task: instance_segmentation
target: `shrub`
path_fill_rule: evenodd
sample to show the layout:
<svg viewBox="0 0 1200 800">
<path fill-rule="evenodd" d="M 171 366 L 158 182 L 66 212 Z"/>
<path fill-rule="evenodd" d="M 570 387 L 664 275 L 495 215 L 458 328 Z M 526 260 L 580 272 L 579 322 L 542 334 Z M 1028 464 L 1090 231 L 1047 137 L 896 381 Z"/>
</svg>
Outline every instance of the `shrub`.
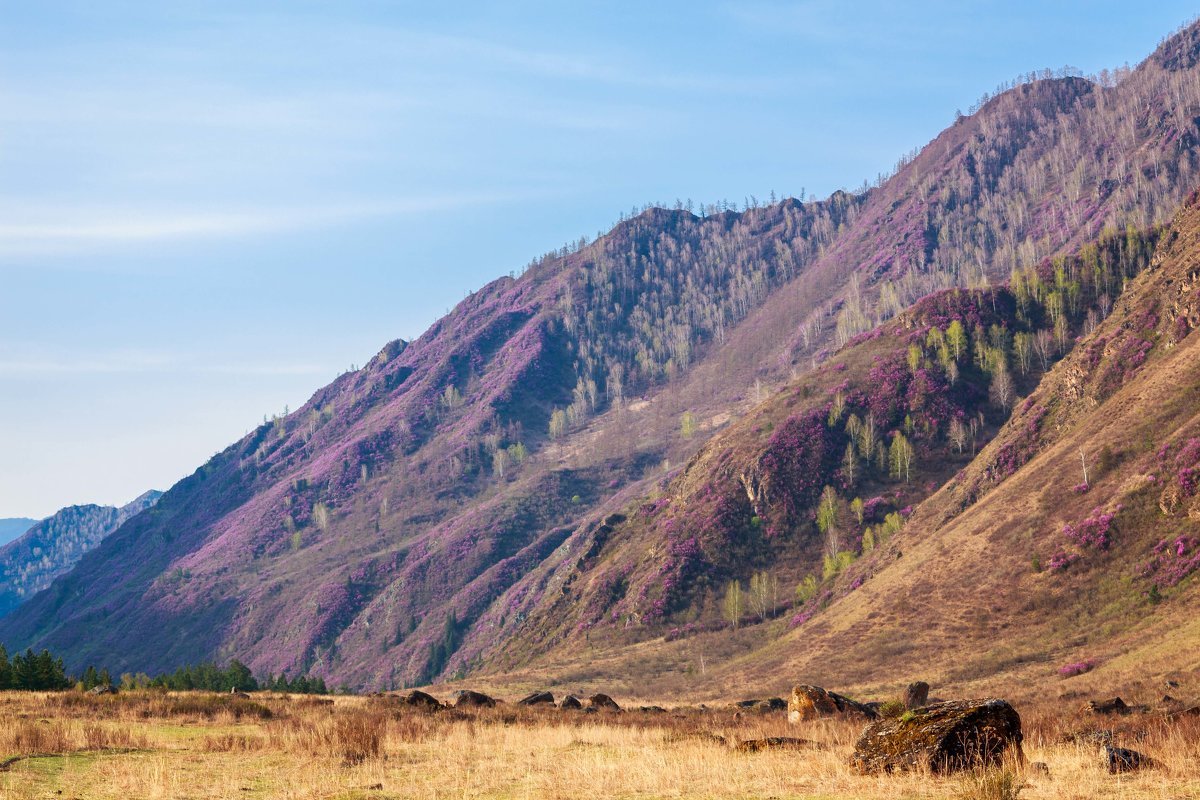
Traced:
<svg viewBox="0 0 1200 800">
<path fill-rule="evenodd" d="M 1076 676 L 1091 671 L 1098 663 L 1092 659 L 1087 659 L 1078 662 L 1067 664 L 1059 668 L 1058 672 L 1060 676 L 1067 678 Z"/>
</svg>

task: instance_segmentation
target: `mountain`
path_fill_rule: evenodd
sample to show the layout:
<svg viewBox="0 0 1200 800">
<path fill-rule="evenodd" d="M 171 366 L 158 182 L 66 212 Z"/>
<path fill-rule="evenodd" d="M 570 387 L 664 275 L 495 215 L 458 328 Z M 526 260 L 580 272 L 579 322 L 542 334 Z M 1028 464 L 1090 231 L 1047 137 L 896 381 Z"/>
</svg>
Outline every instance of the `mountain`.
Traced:
<svg viewBox="0 0 1200 800">
<path fill-rule="evenodd" d="M 30 528 L 37 523 L 37 520 L 26 518 L 7 518 L 5 519 L 0 519 L 0 544 L 9 542 L 23 534 Z"/>
<path fill-rule="evenodd" d="M 1200 404 L 1200 341 L 1193 335 L 1200 320 L 1200 202 L 1196 197 L 1159 240 L 1148 268 L 1133 276 L 1108 317 L 1083 336 L 1016 406 L 1012 416 L 970 462 L 915 507 L 899 529 L 822 588 L 824 592 L 786 620 L 768 624 L 745 640 L 737 662 L 718 663 L 705 680 L 709 691 L 722 684 L 779 688 L 793 675 L 879 692 L 918 675 L 963 692 L 987 692 L 1001 674 L 1007 686 L 1031 695 L 1074 671 L 1092 670 L 1074 689 L 1098 692 L 1122 683 L 1154 686 L 1163 676 L 1195 672 L 1200 598 L 1200 542 L 1195 529 L 1200 513 Z M 699 633 L 694 639 L 662 646 L 655 657 L 671 665 L 719 644 L 715 634 Z M 922 479 L 939 468 L 919 458 Z"/>
<path fill-rule="evenodd" d="M 0 548 L 0 615 L 8 614 L 36 593 L 49 586 L 53 579 L 70 571 L 83 556 L 126 521 L 155 503 L 163 493 L 156 491 L 148 491 L 122 507 L 87 505 L 65 507 L 51 516 L 26 528 L 22 535 Z"/>
<path fill-rule="evenodd" d="M 765 206 L 648 209 L 598 239 L 555 251 L 470 296 L 414 342 L 391 342 L 362 369 L 341 376 L 296 412 L 265 424 L 209 461 L 0 624 L 0 638 L 11 647 L 46 646 L 65 655 L 70 667 L 95 662 L 117 669 L 160 670 L 203 659 L 237 657 L 259 672 L 304 671 L 361 688 L 395 686 L 507 665 L 549 664 L 582 642 L 606 642 L 620 656 L 679 627 L 715 622 L 722 582 L 774 570 L 785 583 L 825 568 L 821 550 L 802 536 L 814 494 L 837 484 L 844 432 L 820 443 L 821 458 L 805 462 L 818 395 L 835 386 L 839 362 L 854 379 L 842 398 L 894 375 L 870 372 L 915 302 L 932 293 L 1031 281 L 1046 260 L 1068 255 L 1094 276 L 1087 243 L 1129 269 L 1119 241 L 1146 247 L 1198 181 L 1200 28 L 1179 31 L 1136 69 L 1093 79 L 1039 73 L 987 99 L 875 186 L 813 202 L 786 200 Z M 880 424 L 900 424 L 920 460 L 923 447 L 945 450 L 950 418 L 973 427 L 979 444 L 1001 427 L 1005 415 L 988 404 L 993 376 L 959 363 L 949 406 Z M 1125 283 L 1110 264 L 1098 283 L 1060 288 L 1050 324 L 1056 358 L 1070 336 L 1089 327 L 1086 306 L 1102 318 Z M 737 493 L 705 494 L 706 481 L 745 458 L 757 468 L 738 476 L 744 501 L 712 529 L 682 506 L 631 514 L 666 491 L 719 515 Z M 868 476 L 892 494 L 871 509 L 892 534 L 907 503 L 923 501 L 948 474 L 935 471 L 902 485 Z M 1033 336 L 1047 320 L 1003 306 L 999 290 L 976 313 L 981 324 Z M 776 411 L 723 462 L 704 444 L 716 434 L 743 432 L 761 401 Z M 621 606 L 618 635 L 577 607 L 560 619 L 559 596 L 603 604 L 605 591 Z M 567 557 L 622 569 L 606 584 L 590 573 L 568 585 Z M 856 570 L 834 546 L 832 581 Z M 1030 391 L 1033 377 L 1012 368 L 1013 391 Z M 801 477 L 813 484 L 795 495 L 778 489 Z M 939 388 L 914 389 L 904 384 L 937 406 Z M 637 554 L 669 554 L 652 569 Z M 775 554 L 784 541 L 797 542 L 796 553 Z M 702 564 L 707 576 L 702 586 L 689 570 Z"/>
</svg>

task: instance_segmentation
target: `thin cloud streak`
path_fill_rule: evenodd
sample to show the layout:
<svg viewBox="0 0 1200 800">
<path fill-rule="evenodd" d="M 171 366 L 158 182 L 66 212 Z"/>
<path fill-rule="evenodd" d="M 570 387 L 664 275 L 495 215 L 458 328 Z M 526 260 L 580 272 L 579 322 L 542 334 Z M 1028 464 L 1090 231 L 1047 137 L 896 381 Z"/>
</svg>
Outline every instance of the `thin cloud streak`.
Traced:
<svg viewBox="0 0 1200 800">
<path fill-rule="evenodd" d="M 0 255 L 60 254 L 106 246 L 136 244 L 185 239 L 212 239 L 283 233 L 317 226 L 330 227 L 366 220 L 459 210 L 470 207 L 523 201 L 548 195 L 542 191 L 470 192 L 427 196 L 410 200 L 352 203 L 324 207 L 228 212 L 184 212 L 166 213 L 142 209 L 107 212 L 91 209 L 74 210 L 44 209 L 22 221 L 0 224 Z M 10 220 L 18 216 L 17 203 L 0 203 L 3 216 Z"/>
<path fill-rule="evenodd" d="M 244 363 L 201 363 L 173 354 L 133 351 L 122 351 L 87 357 L 70 358 L 59 356 L 0 358 L 0 378 L 48 379 L 89 375 L 178 374 L 194 374 L 236 376 L 303 376 L 335 374 L 338 370 L 330 365 L 298 362 Z"/>
</svg>

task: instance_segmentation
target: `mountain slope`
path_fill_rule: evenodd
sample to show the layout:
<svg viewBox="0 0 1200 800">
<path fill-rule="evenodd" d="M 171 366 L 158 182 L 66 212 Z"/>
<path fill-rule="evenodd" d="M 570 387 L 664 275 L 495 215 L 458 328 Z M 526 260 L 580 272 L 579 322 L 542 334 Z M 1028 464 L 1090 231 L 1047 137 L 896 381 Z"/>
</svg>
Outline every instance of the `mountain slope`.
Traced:
<svg viewBox="0 0 1200 800">
<path fill-rule="evenodd" d="M 787 201 L 742 212 L 650 209 L 595 242 L 549 254 L 516 279 L 501 279 L 475 293 L 413 343 L 390 343 L 364 369 L 341 376 L 295 413 L 262 426 L 171 489 L 154 509 L 131 520 L 44 592 L 0 623 L 0 637 L 11 646 L 50 646 L 76 665 L 94 661 L 118 669 L 167 669 L 187 661 L 236 656 L 259 671 L 306 670 L 336 682 L 375 687 L 418 682 L 500 658 L 510 645 L 499 620 L 561 587 L 551 583 L 563 549 L 593 535 L 608 512 L 625 508 L 771 389 L 823 361 L 829 350 L 889 319 L 929 291 L 994 282 L 1089 241 L 1104 227 L 1143 227 L 1169 217 L 1197 178 L 1197 33 L 1190 27 L 1115 85 L 1043 75 L 1006 91 L 948 129 L 887 181 L 861 194 L 838 193 L 822 202 Z M 757 551 L 718 567 L 732 574 L 760 563 Z M 647 527 L 643 547 L 663 548 L 665 531 Z"/>
<path fill-rule="evenodd" d="M 918 464 L 922 478 L 949 471 L 950 479 L 922 491 L 928 495 L 907 517 L 845 568 L 780 618 L 731 632 L 705 619 L 632 646 L 595 646 L 596 636 L 554 649 L 518 670 L 516 678 L 573 685 L 609 675 L 609 685 L 639 691 L 615 675 L 645 678 L 648 670 L 670 690 L 723 697 L 731 684 L 745 692 L 782 690 L 790 681 L 809 680 L 873 693 L 890 692 L 917 675 L 953 692 L 1041 693 L 1069 663 L 1097 665 L 1075 688 L 1099 692 L 1197 669 L 1195 618 L 1200 605 L 1200 539 L 1196 527 L 1200 507 L 1200 341 L 1192 335 L 1200 320 L 1200 201 L 1194 199 L 1161 238 L 1147 267 L 1132 279 L 1110 314 L 1041 377 L 1010 418 L 969 463 Z M 705 448 L 715 454 L 753 451 L 753 429 L 775 415 L 776 399 Z M 674 481 L 681 490 L 708 472 L 703 454 Z M 902 323 L 924 328 L 922 303 Z M 837 357 L 853 363 L 855 345 Z M 875 341 L 885 342 L 897 332 L 884 330 Z"/>
<path fill-rule="evenodd" d="M 122 507 L 88 505 L 67 507 L 27 528 L 23 534 L 0 548 L 0 615 L 7 614 L 38 592 L 50 585 L 54 578 L 70 571 L 83 556 L 129 519 L 155 504 L 162 493 L 157 491 L 148 491 Z"/>
</svg>

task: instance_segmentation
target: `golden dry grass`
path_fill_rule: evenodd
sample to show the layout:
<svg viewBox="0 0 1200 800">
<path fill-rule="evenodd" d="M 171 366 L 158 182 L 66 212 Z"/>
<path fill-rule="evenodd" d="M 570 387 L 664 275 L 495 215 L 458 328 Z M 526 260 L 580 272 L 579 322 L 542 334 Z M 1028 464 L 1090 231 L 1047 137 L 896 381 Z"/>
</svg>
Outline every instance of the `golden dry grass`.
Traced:
<svg viewBox="0 0 1200 800">
<path fill-rule="evenodd" d="M 1048 774 L 1014 765 L 992 773 L 941 777 L 919 774 L 859 777 L 847 765 L 860 724 L 831 720 L 790 727 L 781 713 L 762 715 L 727 708 L 590 714 L 500 706 L 494 710 L 424 712 L 411 710 L 389 697 L 315 699 L 269 695 L 236 702 L 220 696 L 137 693 L 115 697 L 6 693 L 0 697 L 0 758 L 23 756 L 0 773 L 0 798 L 69 797 L 130 800 L 134 798 L 683 798 L 756 797 L 795 798 L 1157 798 L 1200 797 L 1200 717 L 1169 721 L 1159 714 L 1134 715 L 1114 721 L 1088 718 L 1059 704 L 1026 711 L 1026 757 L 1049 765 Z M 1163 766 L 1134 775 L 1110 776 L 1100 763 L 1096 746 L 1071 741 L 1071 734 L 1100 726 L 1114 727 L 1117 740 L 1155 757 Z M 802 736 L 816 743 L 810 748 L 742 754 L 731 749 L 737 741 L 768 736 Z"/>
</svg>

